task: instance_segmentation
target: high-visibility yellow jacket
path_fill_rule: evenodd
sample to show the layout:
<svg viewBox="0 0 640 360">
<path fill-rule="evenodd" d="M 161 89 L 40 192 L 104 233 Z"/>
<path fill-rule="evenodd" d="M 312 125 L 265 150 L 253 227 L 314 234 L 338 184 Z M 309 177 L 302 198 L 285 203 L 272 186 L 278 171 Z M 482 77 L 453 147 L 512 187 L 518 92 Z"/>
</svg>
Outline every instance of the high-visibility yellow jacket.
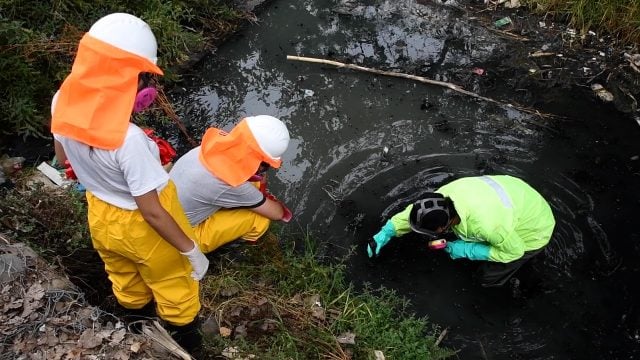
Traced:
<svg viewBox="0 0 640 360">
<path fill-rule="evenodd" d="M 554 216 L 548 203 L 536 190 L 519 178 L 505 175 L 461 178 L 439 188 L 437 192 L 451 199 L 460 218 L 460 223 L 452 227 L 453 231 L 461 240 L 486 243 L 490 248 L 489 261 L 507 263 L 520 258 L 526 251 L 537 250 L 548 244 L 555 225 Z M 409 217 L 413 203 L 404 210 L 390 218 L 398 237 L 410 232 Z"/>
</svg>

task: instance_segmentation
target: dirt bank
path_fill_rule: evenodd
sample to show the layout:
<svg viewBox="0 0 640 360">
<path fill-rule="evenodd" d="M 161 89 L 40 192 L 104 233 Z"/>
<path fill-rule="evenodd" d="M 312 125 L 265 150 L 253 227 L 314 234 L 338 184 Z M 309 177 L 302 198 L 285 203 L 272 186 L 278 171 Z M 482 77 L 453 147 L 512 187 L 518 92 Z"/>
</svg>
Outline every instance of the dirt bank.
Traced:
<svg viewBox="0 0 640 360">
<path fill-rule="evenodd" d="M 490 94 L 498 89 L 502 92 L 505 87 L 511 89 L 514 101 L 533 107 L 537 106 L 532 95 L 547 92 L 547 99 L 552 99 L 559 92 L 573 92 L 576 96 L 590 97 L 594 101 L 611 103 L 612 109 L 628 114 L 630 118 L 635 119 L 639 117 L 637 100 L 640 96 L 640 57 L 637 45 L 625 44 L 608 35 L 592 31 L 582 34 L 561 21 L 557 21 L 550 16 L 539 16 L 530 13 L 528 8 L 520 7 L 513 9 L 507 8 L 503 5 L 486 5 L 483 1 L 463 0 L 460 13 L 509 41 L 509 50 L 483 64 L 475 64 L 485 70 L 483 76 L 472 76 L 468 73 L 458 72 L 458 78 L 469 87 Z M 496 21 L 509 18 L 510 23 L 502 26 L 496 26 Z"/>
</svg>

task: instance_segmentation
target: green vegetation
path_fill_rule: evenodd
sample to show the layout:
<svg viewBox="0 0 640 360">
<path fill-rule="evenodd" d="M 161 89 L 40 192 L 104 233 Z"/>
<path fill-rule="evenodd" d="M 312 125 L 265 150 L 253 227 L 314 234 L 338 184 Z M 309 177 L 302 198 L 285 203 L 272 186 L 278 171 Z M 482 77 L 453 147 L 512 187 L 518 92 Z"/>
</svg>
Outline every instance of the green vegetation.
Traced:
<svg viewBox="0 0 640 360">
<path fill-rule="evenodd" d="M 267 235 L 256 245 L 243 245 L 243 259 L 238 261 L 237 256 L 223 255 L 213 263 L 215 267 L 202 282 L 203 316 L 213 319 L 222 327 L 220 333 L 229 333 L 227 337 L 216 336 L 207 338 L 208 353 L 219 354 L 225 349 L 233 349 L 244 359 L 252 353 L 263 359 L 374 359 L 376 350 L 382 351 L 386 359 L 441 359 L 453 355 L 452 351 L 440 348 L 436 345 L 438 328 L 430 328 L 426 319 L 415 317 L 406 311 L 407 304 L 392 292 L 382 289 L 375 291 L 367 289 L 358 293 L 344 281 L 344 264 L 326 264 L 319 261 L 309 238 L 303 241 L 304 253 L 294 251 L 295 241 L 290 241 L 286 247 L 274 236 Z"/>
<path fill-rule="evenodd" d="M 58 254 L 70 254 L 77 250 L 91 247 L 90 238 L 87 227 L 86 208 L 86 202 L 84 196 L 75 191 L 45 188 L 39 182 L 27 185 L 24 181 L 18 181 L 16 188 L 9 190 L 0 190 L 0 228 L 1 232 L 28 244 L 45 257 L 52 260 Z"/>
<path fill-rule="evenodd" d="M 605 30 L 625 41 L 632 43 L 640 41 L 640 2 L 636 0 L 601 0 L 597 1 L 589 0 L 526 0 L 525 2 L 538 12 L 568 19 L 573 26 L 585 32 L 591 29 L 600 31 Z"/>
<path fill-rule="evenodd" d="M 128 12 L 136 15 L 148 22 L 158 39 L 160 67 L 167 69 L 165 79 L 176 80 L 177 76 L 170 69 L 185 62 L 191 54 L 202 50 L 214 41 L 235 30 L 241 20 L 251 15 L 233 9 L 232 0 L 189 0 L 177 1 L 143 0 L 138 1 L 106 0 L 89 1 L 80 0 L 37 1 L 33 0 L 0 0 L 0 98 L 0 128 L 3 133 L 24 136 L 43 136 L 47 134 L 51 97 L 70 70 L 78 41 L 94 22 L 104 15 L 114 12 Z"/>
</svg>

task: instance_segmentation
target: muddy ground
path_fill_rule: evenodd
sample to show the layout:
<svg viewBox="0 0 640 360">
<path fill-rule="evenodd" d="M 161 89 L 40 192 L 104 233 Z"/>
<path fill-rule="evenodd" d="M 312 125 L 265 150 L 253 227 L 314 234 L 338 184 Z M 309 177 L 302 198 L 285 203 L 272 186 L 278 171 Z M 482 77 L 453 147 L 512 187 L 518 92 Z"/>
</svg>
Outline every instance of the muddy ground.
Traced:
<svg viewBox="0 0 640 360">
<path fill-rule="evenodd" d="M 623 44 L 608 34 L 594 31 L 583 32 L 572 27 L 561 19 L 554 19 L 549 16 L 532 15 L 527 8 L 507 9 L 503 5 L 495 6 L 486 5 L 483 1 L 469 0 L 461 2 L 460 14 L 484 25 L 497 35 L 510 40 L 509 51 L 481 65 L 486 71 L 484 76 L 474 76 L 470 74 L 459 73 L 457 80 L 465 84 L 467 89 L 480 89 L 485 94 L 491 95 L 495 90 L 502 94 L 505 87 L 512 89 L 512 99 L 518 102 L 536 108 L 537 104 L 532 95 L 547 92 L 549 99 L 561 92 L 565 95 L 568 90 L 574 96 L 589 97 L 596 101 L 611 102 L 611 111 L 618 111 L 628 114 L 629 118 L 635 120 L 639 117 L 637 100 L 640 96 L 640 63 L 638 57 L 629 58 L 640 52 L 636 44 Z M 498 28 L 495 22 L 506 17 L 510 18 L 512 23 Z M 562 115 L 562 108 L 548 111 Z"/>
</svg>

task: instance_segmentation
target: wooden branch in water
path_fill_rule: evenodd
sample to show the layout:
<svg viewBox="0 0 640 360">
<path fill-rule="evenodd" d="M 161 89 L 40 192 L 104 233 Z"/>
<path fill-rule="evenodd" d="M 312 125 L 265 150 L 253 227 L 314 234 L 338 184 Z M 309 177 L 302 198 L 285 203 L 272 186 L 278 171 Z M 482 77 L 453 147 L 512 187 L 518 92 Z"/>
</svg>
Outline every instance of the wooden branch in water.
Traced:
<svg viewBox="0 0 640 360">
<path fill-rule="evenodd" d="M 335 66 L 339 68 L 344 68 L 382 75 L 403 78 L 447 88 L 454 91 L 477 99 L 496 104 L 501 106 L 515 109 L 525 113 L 536 115 L 542 117 L 555 117 L 551 114 L 542 113 L 534 109 L 518 106 L 490 98 L 465 90 L 460 86 L 447 82 L 429 79 L 424 77 L 397 72 L 380 70 L 352 64 L 348 64 L 330 60 L 315 58 L 287 55 L 287 60 L 290 60 L 306 62 L 323 64 Z"/>
<path fill-rule="evenodd" d="M 164 92 L 161 88 L 157 88 L 158 92 L 157 101 L 159 105 L 167 116 L 173 121 L 186 138 L 189 143 L 194 147 L 198 147 L 198 144 L 189 134 L 186 128 L 177 115 L 174 110 Z"/>
<path fill-rule="evenodd" d="M 437 347 L 441 342 L 443 340 L 447 333 L 449 328 L 448 327 L 444 329 L 439 336 L 434 345 Z"/>
</svg>

